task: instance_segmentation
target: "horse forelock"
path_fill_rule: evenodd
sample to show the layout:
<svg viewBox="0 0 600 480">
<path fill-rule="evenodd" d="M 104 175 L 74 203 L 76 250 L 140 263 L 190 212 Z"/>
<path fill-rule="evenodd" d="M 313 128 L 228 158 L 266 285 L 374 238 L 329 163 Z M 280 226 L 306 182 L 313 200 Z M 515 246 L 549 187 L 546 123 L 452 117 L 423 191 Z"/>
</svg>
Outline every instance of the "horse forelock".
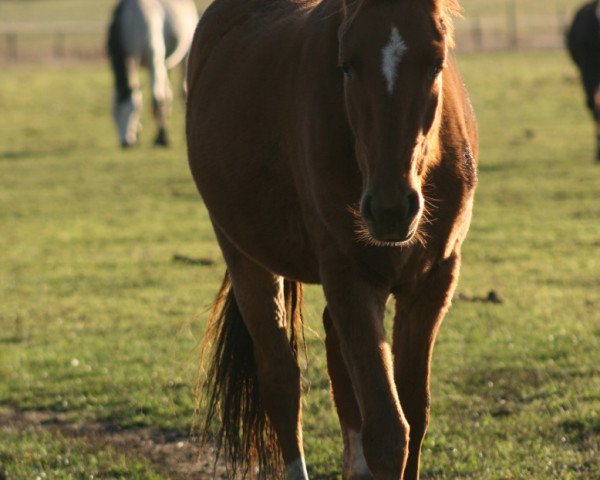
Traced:
<svg viewBox="0 0 600 480">
<path fill-rule="evenodd" d="M 433 6 L 440 16 L 441 28 L 449 47 L 454 47 L 454 23 L 453 18 L 461 16 L 462 8 L 458 0 L 433 0 Z M 362 9 L 370 0 L 343 0 L 344 18 L 340 30 L 340 35 L 346 32 L 350 27 L 356 18 L 358 14 Z M 386 0 L 389 2 L 407 1 L 405 0 Z"/>
<path fill-rule="evenodd" d="M 342 34 L 348 30 L 356 18 L 358 14 L 362 9 L 364 5 L 368 0 L 344 0 L 343 3 L 344 15 L 342 24 L 340 28 L 340 34 Z"/>
</svg>

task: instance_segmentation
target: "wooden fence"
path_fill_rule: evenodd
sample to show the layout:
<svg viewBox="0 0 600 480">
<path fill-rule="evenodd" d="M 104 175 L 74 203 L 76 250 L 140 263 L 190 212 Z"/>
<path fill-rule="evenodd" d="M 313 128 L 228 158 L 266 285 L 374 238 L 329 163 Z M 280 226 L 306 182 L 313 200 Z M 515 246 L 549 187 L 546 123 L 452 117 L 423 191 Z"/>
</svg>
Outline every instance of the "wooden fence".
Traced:
<svg viewBox="0 0 600 480">
<path fill-rule="evenodd" d="M 67 59 L 78 60 L 97 60 L 105 56 L 106 32 L 106 25 L 96 22 L 77 22 L 48 25 L 30 24 L 0 24 L 0 62 L 30 62 Z M 559 11 L 554 15 L 518 15 L 513 3 L 509 3 L 505 16 L 472 17 L 456 20 L 457 51 L 462 52 L 505 50 L 557 49 L 564 46 L 564 33 L 570 20 L 566 11 Z"/>
<path fill-rule="evenodd" d="M 516 50 L 549 49 L 563 48 L 564 44 L 565 33 L 572 19 L 568 12 L 560 10 L 553 15 L 518 15 L 515 8 L 510 8 L 511 2 L 505 16 L 485 17 L 475 17 L 459 19 L 456 23 L 457 49 L 463 51 Z"/>
<path fill-rule="evenodd" d="M 26 23 L 0 24 L 0 60 L 12 62 L 32 62 L 44 60 L 79 59 L 90 59 L 95 60 L 105 55 L 106 27 L 101 22 L 91 21 L 89 22 L 66 22 L 50 24 Z"/>
</svg>

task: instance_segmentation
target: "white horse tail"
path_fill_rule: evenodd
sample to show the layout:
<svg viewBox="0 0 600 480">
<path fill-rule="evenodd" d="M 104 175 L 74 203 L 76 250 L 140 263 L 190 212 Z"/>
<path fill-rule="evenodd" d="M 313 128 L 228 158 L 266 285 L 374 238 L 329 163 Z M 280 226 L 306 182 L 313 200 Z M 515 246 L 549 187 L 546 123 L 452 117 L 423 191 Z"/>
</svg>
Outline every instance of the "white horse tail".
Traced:
<svg viewBox="0 0 600 480">
<path fill-rule="evenodd" d="M 181 43 L 179 43 L 176 49 L 165 61 L 166 66 L 169 70 L 173 68 L 183 61 L 189 49 L 189 44 L 185 45 Z"/>
<path fill-rule="evenodd" d="M 179 0 L 164 3 L 172 27 L 177 33 L 178 38 L 176 48 L 168 57 L 165 61 L 167 69 L 171 69 L 183 61 L 188 53 L 193 37 L 194 32 L 199 19 L 197 8 L 192 0 Z"/>
</svg>

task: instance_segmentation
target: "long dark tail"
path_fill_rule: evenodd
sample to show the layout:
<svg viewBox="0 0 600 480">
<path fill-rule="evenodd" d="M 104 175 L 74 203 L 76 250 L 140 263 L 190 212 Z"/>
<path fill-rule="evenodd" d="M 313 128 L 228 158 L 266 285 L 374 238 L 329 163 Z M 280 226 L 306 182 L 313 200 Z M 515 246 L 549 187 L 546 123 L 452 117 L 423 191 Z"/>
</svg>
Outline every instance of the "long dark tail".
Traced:
<svg viewBox="0 0 600 480">
<path fill-rule="evenodd" d="M 202 431 L 203 441 L 214 440 L 219 455 L 224 454 L 229 478 L 237 478 L 238 473 L 245 479 L 249 474 L 261 479 L 274 479 L 282 477 L 283 463 L 275 432 L 268 418 L 259 394 L 258 373 L 251 337 L 244 323 L 233 292 L 227 272 L 211 314 L 209 326 L 204 341 L 205 346 L 212 342 L 212 359 L 200 393 L 202 398 L 201 409 L 205 415 Z M 288 322 L 290 327 L 290 344 L 296 358 L 299 350 L 299 337 L 301 333 L 303 338 L 301 311 L 302 297 L 302 284 L 286 280 L 284 288 Z"/>
<path fill-rule="evenodd" d="M 114 75 L 114 83 L 117 96 L 117 102 L 120 103 L 130 98 L 132 93 L 129 81 L 126 62 L 126 54 L 123 45 L 123 39 L 121 33 L 121 29 L 120 25 L 123 7 L 123 2 L 119 2 L 114 11 L 108 34 L 107 47 L 107 51 L 111 64 Z"/>
</svg>

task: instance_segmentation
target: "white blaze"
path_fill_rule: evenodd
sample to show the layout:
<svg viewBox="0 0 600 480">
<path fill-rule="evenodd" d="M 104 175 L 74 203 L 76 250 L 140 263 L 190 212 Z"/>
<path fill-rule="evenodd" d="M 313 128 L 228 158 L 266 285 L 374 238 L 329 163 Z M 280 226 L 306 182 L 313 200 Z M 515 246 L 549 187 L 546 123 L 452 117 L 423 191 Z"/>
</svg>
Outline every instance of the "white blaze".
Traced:
<svg viewBox="0 0 600 480">
<path fill-rule="evenodd" d="M 348 449 L 345 467 L 349 469 L 350 478 L 366 478 L 370 477 L 370 472 L 365 459 L 362 444 L 362 437 L 360 433 L 352 430 L 348 430 Z"/>
<path fill-rule="evenodd" d="M 397 70 L 400 63 L 408 48 L 397 28 L 393 25 L 389 41 L 386 46 L 382 50 L 382 72 L 387 84 L 387 88 L 390 95 L 393 93 L 396 80 L 398 74 Z"/>
<path fill-rule="evenodd" d="M 286 466 L 286 480 L 308 480 L 308 475 L 306 466 L 304 458 L 299 458 Z"/>
</svg>

